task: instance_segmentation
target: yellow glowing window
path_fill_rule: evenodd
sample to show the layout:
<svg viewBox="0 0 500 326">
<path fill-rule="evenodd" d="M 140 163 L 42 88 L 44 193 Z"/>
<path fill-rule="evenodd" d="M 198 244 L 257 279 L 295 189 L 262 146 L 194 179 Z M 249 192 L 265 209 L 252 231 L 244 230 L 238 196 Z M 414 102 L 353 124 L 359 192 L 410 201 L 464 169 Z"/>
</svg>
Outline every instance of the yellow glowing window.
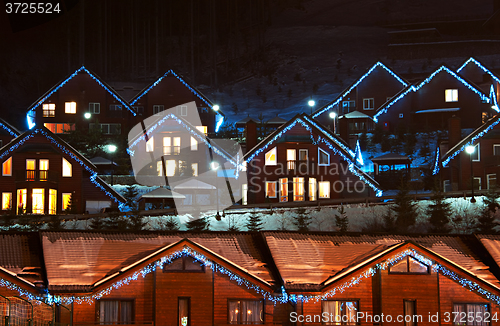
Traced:
<svg viewBox="0 0 500 326">
<path fill-rule="evenodd" d="M 304 199 L 304 178 L 300 177 L 294 177 L 293 180 L 293 187 L 294 201 L 303 201 Z"/>
<path fill-rule="evenodd" d="M 70 114 L 76 114 L 76 102 L 65 102 L 65 113 Z"/>
<path fill-rule="evenodd" d="M 287 166 L 288 170 L 293 170 L 295 169 L 296 151 L 295 149 L 287 149 Z"/>
<path fill-rule="evenodd" d="M 181 138 L 182 137 L 174 137 L 173 140 L 173 153 L 174 155 L 178 155 L 180 154 Z"/>
<path fill-rule="evenodd" d="M 446 89 L 445 92 L 445 101 L 448 102 L 457 102 L 458 100 L 458 89 Z"/>
<path fill-rule="evenodd" d="M 25 189 L 18 189 L 17 192 L 17 204 L 18 214 L 24 214 L 26 209 L 27 195 L 27 190 Z"/>
<path fill-rule="evenodd" d="M 322 181 L 318 183 L 319 193 L 319 198 L 330 198 L 330 182 L 328 181 Z"/>
<path fill-rule="evenodd" d="M 191 168 L 192 168 L 193 176 L 198 176 L 198 163 L 192 163 Z"/>
<path fill-rule="evenodd" d="M 316 178 L 309 178 L 309 199 L 310 201 L 314 201 L 316 200 L 317 186 Z"/>
<path fill-rule="evenodd" d="M 54 215 L 52 214 L 56 214 L 57 208 L 57 190 L 53 189 L 49 189 L 49 202 L 48 213 Z"/>
<path fill-rule="evenodd" d="M 208 131 L 207 126 L 196 126 L 196 127 L 198 130 L 206 135 L 207 135 Z"/>
<path fill-rule="evenodd" d="M 159 176 L 163 176 L 163 165 L 161 160 L 159 161 L 157 161 L 157 175 Z"/>
<path fill-rule="evenodd" d="M 171 137 L 163 137 L 163 154 L 166 155 L 171 155 Z"/>
<path fill-rule="evenodd" d="M 69 203 L 70 205 L 72 193 L 62 193 L 62 210 L 67 210 L 69 207 Z"/>
<path fill-rule="evenodd" d="M 26 170 L 35 170 L 36 166 L 36 160 L 34 159 L 26 159 Z"/>
<path fill-rule="evenodd" d="M 247 184 L 243 184 L 242 187 L 242 205 L 247 205 L 248 203 L 248 186 Z"/>
<path fill-rule="evenodd" d="M 276 185 L 277 183 L 273 181 L 269 182 L 270 181 L 266 181 L 266 197 L 269 198 L 276 198 L 277 196 Z"/>
<path fill-rule="evenodd" d="M 282 178 L 279 180 L 280 186 L 280 202 L 287 202 L 288 200 L 288 178 Z"/>
<path fill-rule="evenodd" d="M 44 212 L 44 189 L 42 188 L 34 188 L 32 191 L 32 213 L 35 214 L 43 214 Z"/>
<path fill-rule="evenodd" d="M 146 152 L 153 152 L 154 150 L 154 139 L 152 136 L 146 143 Z"/>
<path fill-rule="evenodd" d="M 276 147 L 272 149 L 265 154 L 265 165 L 277 165 L 276 148 Z"/>
<path fill-rule="evenodd" d="M 39 170 L 41 170 L 45 171 L 49 170 L 49 160 L 47 159 L 40 159 L 39 164 Z"/>
<path fill-rule="evenodd" d="M 191 137 L 191 151 L 197 151 L 198 147 L 198 141 L 193 137 Z"/>
<path fill-rule="evenodd" d="M 12 207 L 12 193 L 10 192 L 3 192 L 2 195 L 2 210 L 10 210 Z"/>
<path fill-rule="evenodd" d="M 72 164 L 64 158 L 62 158 L 62 176 L 65 177 L 72 177 Z"/>
<path fill-rule="evenodd" d="M 167 160 L 165 161 L 166 167 L 166 176 L 174 176 L 176 171 L 176 161 L 174 160 Z"/>
<path fill-rule="evenodd" d="M 42 111 L 43 109 L 43 117 L 55 117 L 55 104 L 51 104 L 53 103 L 49 104 L 43 104 Z"/>
<path fill-rule="evenodd" d="M 12 174 L 12 157 L 11 157 L 5 161 L 2 166 L 2 175 L 5 176 L 11 176 Z"/>
</svg>

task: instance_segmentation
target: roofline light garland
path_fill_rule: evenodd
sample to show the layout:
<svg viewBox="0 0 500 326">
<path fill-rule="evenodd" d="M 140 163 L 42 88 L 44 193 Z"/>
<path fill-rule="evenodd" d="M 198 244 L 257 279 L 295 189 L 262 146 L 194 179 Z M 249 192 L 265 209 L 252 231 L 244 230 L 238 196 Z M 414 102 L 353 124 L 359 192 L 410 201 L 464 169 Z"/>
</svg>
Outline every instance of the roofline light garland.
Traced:
<svg viewBox="0 0 500 326">
<path fill-rule="evenodd" d="M 467 87 L 478 95 L 481 99 L 487 103 L 490 103 L 490 100 L 484 93 L 477 89 L 456 73 L 444 66 L 442 66 L 435 71 L 428 77 L 417 86 L 412 85 L 408 87 L 406 91 L 405 91 L 396 98 L 386 105 L 378 112 L 374 115 L 373 120 L 378 123 L 378 117 L 383 114 L 387 113 L 387 110 L 393 105 L 400 100 L 405 96 L 411 91 L 416 92 L 421 88 L 432 80 L 436 75 L 442 71 L 446 72 L 462 83 L 463 85 Z"/>
<path fill-rule="evenodd" d="M 215 131 L 216 132 L 218 132 L 220 128 L 224 121 L 224 116 L 219 114 L 215 115 L 219 117 L 219 118 L 216 124 Z"/>
<path fill-rule="evenodd" d="M 356 156 L 356 160 L 362 167 L 364 164 L 364 162 L 362 156 L 362 151 L 361 151 L 359 139 L 358 138 L 356 145 L 355 156 Z"/>
<path fill-rule="evenodd" d="M 433 173 L 431 174 L 435 175 L 439 172 L 440 168 L 439 166 L 440 164 L 440 149 L 439 144 L 436 148 L 436 152 L 434 164 L 433 171 Z"/>
<path fill-rule="evenodd" d="M 83 66 L 77 70 L 67 78 L 34 105 L 28 112 L 28 115 L 32 111 L 34 111 L 38 106 L 42 105 L 45 101 L 62 87 L 69 81 L 79 74 L 79 72 L 84 71 L 102 87 L 111 95 L 118 101 L 123 105 L 136 117 L 136 113 L 132 109 L 113 92 L 106 86 L 95 76 L 88 70 Z M 28 117 L 28 124 L 30 130 L 34 127 L 34 124 L 31 124 Z M 32 118 L 34 117 L 29 117 Z"/>
<path fill-rule="evenodd" d="M 497 83 L 500 83 L 500 79 L 494 75 L 491 71 L 482 65 L 482 64 L 472 57 L 470 57 L 461 67 L 457 69 L 457 73 L 458 73 L 470 63 L 472 62 L 473 63 L 486 73 L 490 75 Z"/>
<path fill-rule="evenodd" d="M 336 105 L 348 94 L 362 82 L 366 77 L 372 73 L 375 68 L 379 66 L 386 70 L 388 72 L 405 87 L 409 86 L 408 85 L 405 81 L 391 70 L 385 66 L 385 65 L 380 62 L 378 62 L 370 68 L 368 72 L 367 72 L 354 84 L 345 92 L 332 103 L 326 107 L 315 113 L 314 113 L 312 117 L 315 118 L 324 113 L 324 112 L 329 110 Z"/>
<path fill-rule="evenodd" d="M 500 109 L 498 105 L 496 93 L 493 85 L 491 85 L 490 90 L 490 100 L 492 104 L 492 109 L 496 111 L 496 112 L 500 112 Z"/>
</svg>

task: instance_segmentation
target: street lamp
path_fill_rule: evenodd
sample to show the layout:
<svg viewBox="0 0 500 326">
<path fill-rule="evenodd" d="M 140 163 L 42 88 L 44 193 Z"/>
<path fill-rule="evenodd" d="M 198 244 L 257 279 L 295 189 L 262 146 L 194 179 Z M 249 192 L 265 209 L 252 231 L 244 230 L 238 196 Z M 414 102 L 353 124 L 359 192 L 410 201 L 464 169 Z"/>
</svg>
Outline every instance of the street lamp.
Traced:
<svg viewBox="0 0 500 326">
<path fill-rule="evenodd" d="M 332 111 L 331 113 L 330 111 L 329 117 L 333 120 L 332 124 L 333 122 L 333 133 L 337 132 L 336 131 L 336 128 L 335 123 L 336 113 Z"/>
<path fill-rule="evenodd" d="M 311 99 L 311 100 L 308 101 L 308 105 L 310 106 L 311 110 L 311 116 L 313 112 L 313 108 L 315 105 L 315 101 Z"/>
<path fill-rule="evenodd" d="M 219 213 L 219 199 L 218 180 L 218 173 L 219 163 L 215 161 L 212 161 L 210 165 L 211 169 L 215 171 L 216 185 L 216 204 L 217 212 L 215 217 L 217 221 L 221 221 L 221 217 Z"/>
<path fill-rule="evenodd" d="M 88 112 L 84 113 L 85 120 L 86 118 L 87 120 L 91 118 L 91 116 L 92 116 L 90 112 Z"/>
<path fill-rule="evenodd" d="M 110 144 L 106 146 L 107 152 L 110 153 L 111 161 L 112 172 L 111 173 L 111 186 L 113 186 L 113 180 L 114 168 L 113 153 L 117 150 L 117 146 L 113 145 L 114 144 Z"/>
<path fill-rule="evenodd" d="M 477 202 L 476 201 L 474 195 L 474 187 L 473 168 L 473 160 L 472 158 L 475 151 L 475 146 L 469 145 L 466 148 L 466 152 L 470 155 L 470 159 L 471 177 L 471 182 L 472 194 L 470 202 L 473 203 Z"/>
<path fill-rule="evenodd" d="M 217 110 L 218 112 L 220 108 L 219 105 L 214 105 L 213 104 L 212 109 L 217 112 Z"/>
</svg>

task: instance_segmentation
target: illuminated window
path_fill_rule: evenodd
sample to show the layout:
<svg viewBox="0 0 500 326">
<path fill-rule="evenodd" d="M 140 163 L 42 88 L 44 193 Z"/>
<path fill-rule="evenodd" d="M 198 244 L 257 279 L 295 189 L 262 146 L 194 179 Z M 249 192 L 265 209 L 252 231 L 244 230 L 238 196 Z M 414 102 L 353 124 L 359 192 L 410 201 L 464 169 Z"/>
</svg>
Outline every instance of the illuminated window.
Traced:
<svg viewBox="0 0 500 326">
<path fill-rule="evenodd" d="M 193 174 L 193 176 L 196 176 L 194 177 L 198 176 L 198 163 L 193 163 L 192 162 L 191 167 Z"/>
<path fill-rule="evenodd" d="M 363 101 L 363 109 L 366 110 L 373 110 L 374 108 L 374 99 L 372 98 L 364 98 Z"/>
<path fill-rule="evenodd" d="M 100 325 L 107 324 L 133 324 L 133 300 L 99 300 L 98 321 Z"/>
<path fill-rule="evenodd" d="M 10 210 L 12 207 L 12 193 L 10 192 L 3 192 L 2 195 L 2 210 Z"/>
<path fill-rule="evenodd" d="M 55 117 L 55 104 L 43 104 L 42 108 L 43 112 L 43 117 Z"/>
<path fill-rule="evenodd" d="M 190 320 L 190 299 L 188 296 L 187 298 L 179 297 L 178 300 L 178 325 L 181 326 L 186 326 L 191 325 Z"/>
<path fill-rule="evenodd" d="M 182 137 L 173 137 L 173 153 L 174 155 L 178 155 L 180 154 L 181 138 Z"/>
<path fill-rule="evenodd" d="M 422 263 L 416 259 L 410 256 L 406 256 L 400 261 L 394 265 L 390 267 L 389 272 L 394 273 L 407 273 L 424 274 L 428 274 L 429 272 L 429 266 L 426 266 L 428 265 Z"/>
<path fill-rule="evenodd" d="M 72 177 L 72 164 L 64 158 L 62 158 L 62 176 L 65 177 Z"/>
<path fill-rule="evenodd" d="M 62 210 L 65 211 L 69 209 L 72 195 L 72 193 L 62 193 Z"/>
<path fill-rule="evenodd" d="M 190 143 L 191 147 L 191 151 L 197 151 L 198 149 L 198 142 L 195 138 L 191 136 L 191 141 Z"/>
<path fill-rule="evenodd" d="M 49 161 L 48 159 L 40 159 L 39 162 L 39 180 L 42 181 L 47 181 L 48 179 Z"/>
<path fill-rule="evenodd" d="M 228 300 L 228 324 L 264 324 L 264 302 L 261 300 Z"/>
<path fill-rule="evenodd" d="M 357 325 L 358 301 L 346 301 L 342 300 L 337 301 L 330 300 L 326 301 L 322 301 L 322 315 L 328 316 L 328 320 L 323 323 L 323 325 Z"/>
<path fill-rule="evenodd" d="M 319 194 L 319 198 L 330 198 L 330 182 L 328 181 L 320 181 L 319 183 L 318 181 Z"/>
<path fill-rule="evenodd" d="M 61 134 L 76 130 L 75 129 L 75 124 L 65 123 L 44 123 L 44 127 L 56 134 Z"/>
<path fill-rule="evenodd" d="M 207 126 L 196 126 L 196 127 L 198 130 L 206 135 L 207 135 L 208 131 L 208 130 Z"/>
<path fill-rule="evenodd" d="M 456 316 L 453 325 L 476 326 L 485 326 L 490 325 L 490 320 L 495 320 L 494 318 L 490 319 L 490 309 L 489 304 L 485 303 L 454 303 L 453 306 L 453 312 L 452 316 Z M 462 316 L 474 316 L 477 318 L 467 318 Z"/>
<path fill-rule="evenodd" d="M 164 111 L 164 105 L 153 105 L 153 114 L 158 114 L 163 111 Z"/>
<path fill-rule="evenodd" d="M 32 191 L 32 213 L 35 214 L 44 214 L 44 189 L 42 188 L 34 188 Z"/>
<path fill-rule="evenodd" d="M 146 143 L 146 152 L 154 152 L 154 137 L 151 137 Z"/>
<path fill-rule="evenodd" d="M 5 176 L 12 176 L 12 157 L 11 157 L 5 161 L 2 166 L 2 175 Z"/>
<path fill-rule="evenodd" d="M 65 102 L 65 113 L 70 114 L 76 114 L 76 102 Z"/>
<path fill-rule="evenodd" d="M 296 201 L 304 201 L 304 178 L 302 177 L 294 177 L 293 180 L 293 200 Z"/>
<path fill-rule="evenodd" d="M 19 215 L 27 213 L 26 212 L 27 192 L 27 190 L 25 189 L 18 189 L 17 192 L 17 211 Z"/>
<path fill-rule="evenodd" d="M 247 205 L 248 203 L 248 186 L 247 184 L 243 184 L 242 187 L 242 205 Z"/>
<path fill-rule="evenodd" d="M 163 154 L 166 155 L 171 155 L 171 137 L 163 137 Z"/>
<path fill-rule="evenodd" d="M 167 160 L 165 161 L 166 165 L 166 176 L 174 176 L 176 172 L 176 161 L 174 160 Z"/>
<path fill-rule="evenodd" d="M 328 153 L 320 148 L 318 148 L 318 165 L 322 166 L 326 166 L 330 165 L 330 157 Z"/>
<path fill-rule="evenodd" d="M 275 147 L 269 151 L 265 154 L 265 165 L 277 165 L 276 151 L 276 147 Z"/>
<path fill-rule="evenodd" d="M 266 189 L 266 197 L 269 198 L 277 198 L 277 192 L 276 190 L 277 182 L 273 181 L 266 181 L 265 185 Z"/>
<path fill-rule="evenodd" d="M 56 214 L 57 208 L 57 190 L 53 189 L 49 189 L 49 201 L 48 214 L 52 214 L 52 215 Z"/>
<path fill-rule="evenodd" d="M 89 103 L 89 113 L 94 114 L 100 114 L 100 103 Z"/>
<path fill-rule="evenodd" d="M 294 149 L 287 149 L 287 169 L 289 170 L 293 170 L 295 169 L 296 161 L 296 150 Z"/>
<path fill-rule="evenodd" d="M 448 102 L 457 102 L 458 100 L 458 89 L 446 89 L 445 92 L 445 101 Z"/>
<path fill-rule="evenodd" d="M 309 201 L 315 201 L 316 199 L 317 187 L 317 183 L 316 178 L 309 178 Z"/>
<path fill-rule="evenodd" d="M 157 161 L 157 167 L 156 165 L 157 175 L 159 176 L 163 176 L 163 165 L 162 160 L 158 160 L 160 161 Z"/>
<path fill-rule="evenodd" d="M 280 186 L 280 202 L 287 202 L 288 200 L 288 178 L 282 178 L 279 180 Z"/>
</svg>

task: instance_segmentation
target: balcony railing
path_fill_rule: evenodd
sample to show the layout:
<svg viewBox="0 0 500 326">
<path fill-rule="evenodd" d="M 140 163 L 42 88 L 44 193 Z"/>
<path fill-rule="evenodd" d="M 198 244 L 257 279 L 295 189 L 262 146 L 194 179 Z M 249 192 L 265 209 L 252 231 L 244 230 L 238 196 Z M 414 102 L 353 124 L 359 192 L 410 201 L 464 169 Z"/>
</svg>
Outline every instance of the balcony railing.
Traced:
<svg viewBox="0 0 500 326">
<path fill-rule="evenodd" d="M 19 170 L 21 171 L 16 171 L 16 181 L 19 182 L 27 181 L 32 182 L 39 181 L 46 182 L 44 181 L 54 182 L 58 182 L 58 175 L 54 172 L 56 171 L 42 170 Z"/>
<path fill-rule="evenodd" d="M 310 162 L 307 160 L 288 160 L 287 163 L 287 170 L 292 171 L 299 171 L 302 173 L 306 173 L 310 172 L 309 168 L 311 167 Z"/>
</svg>

